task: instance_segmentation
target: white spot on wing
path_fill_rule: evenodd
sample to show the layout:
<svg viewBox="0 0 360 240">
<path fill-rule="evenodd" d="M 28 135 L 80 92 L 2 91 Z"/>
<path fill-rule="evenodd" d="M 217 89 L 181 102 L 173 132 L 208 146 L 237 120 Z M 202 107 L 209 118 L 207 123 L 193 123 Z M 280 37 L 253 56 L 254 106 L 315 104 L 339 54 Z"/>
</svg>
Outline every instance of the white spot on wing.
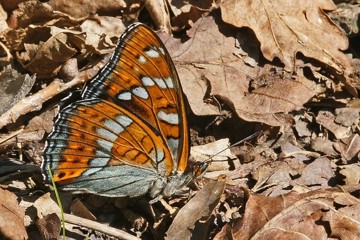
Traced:
<svg viewBox="0 0 360 240">
<path fill-rule="evenodd" d="M 145 64 L 146 63 L 146 59 L 142 54 L 138 59 L 138 60 L 141 64 Z"/>
<path fill-rule="evenodd" d="M 103 138 L 107 139 L 111 141 L 115 141 L 117 139 L 117 135 L 104 128 L 100 128 L 96 129 L 97 133 Z"/>
<path fill-rule="evenodd" d="M 165 155 L 163 150 L 161 149 L 157 149 L 156 154 L 157 152 L 156 161 L 159 162 L 163 160 Z"/>
<path fill-rule="evenodd" d="M 179 140 L 177 139 L 172 138 L 168 138 L 167 140 L 172 154 L 173 154 L 173 158 L 176 159 L 178 158 L 179 144 Z"/>
<path fill-rule="evenodd" d="M 101 168 L 105 166 L 106 166 L 108 162 L 110 159 L 110 157 L 94 157 L 90 162 L 90 164 L 91 168 L 90 168 L 83 173 L 83 175 L 90 175 L 103 169 Z"/>
<path fill-rule="evenodd" d="M 178 149 L 179 145 L 179 140 L 177 139 L 172 138 L 168 138 L 167 140 L 169 144 L 169 147 L 172 149 Z"/>
<path fill-rule="evenodd" d="M 153 86 L 155 84 L 153 80 L 149 77 L 146 76 L 141 79 L 144 85 L 147 86 Z"/>
<path fill-rule="evenodd" d="M 115 121 L 111 120 L 107 120 L 103 122 L 104 125 L 113 132 L 118 135 L 119 134 L 122 132 L 123 132 L 124 128 L 118 123 Z"/>
<path fill-rule="evenodd" d="M 120 115 L 116 117 L 117 120 L 124 128 L 129 126 L 133 122 L 132 119 L 127 116 L 123 115 Z"/>
<path fill-rule="evenodd" d="M 158 118 L 164 121 L 173 125 L 175 125 L 179 124 L 179 118 L 178 114 L 174 113 L 170 113 L 168 114 L 162 111 L 159 111 L 157 115 Z"/>
<path fill-rule="evenodd" d="M 147 51 L 145 51 L 145 53 L 146 55 L 152 58 L 156 58 L 160 56 L 158 52 L 152 49 L 151 49 Z"/>
<path fill-rule="evenodd" d="M 113 145 L 113 143 L 109 141 L 103 139 L 99 139 L 96 141 L 99 146 L 103 149 L 109 152 L 111 152 Z"/>
<path fill-rule="evenodd" d="M 158 48 L 160 52 L 164 55 L 165 55 L 165 52 L 163 48 L 161 47 Z"/>
<path fill-rule="evenodd" d="M 166 83 L 165 82 L 162 78 L 155 78 L 153 79 L 156 84 L 161 88 L 163 88 L 163 89 L 167 87 Z"/>
<path fill-rule="evenodd" d="M 148 99 L 149 96 L 147 90 L 142 87 L 137 87 L 133 89 L 132 92 L 135 95 L 143 99 Z"/>
<path fill-rule="evenodd" d="M 173 82 L 171 77 L 167 77 L 166 79 L 165 77 L 165 81 L 168 88 L 174 88 Z"/>
<path fill-rule="evenodd" d="M 122 92 L 124 93 L 120 93 L 118 96 L 118 99 L 121 100 L 130 100 L 131 98 L 131 93 L 129 92 Z"/>
</svg>

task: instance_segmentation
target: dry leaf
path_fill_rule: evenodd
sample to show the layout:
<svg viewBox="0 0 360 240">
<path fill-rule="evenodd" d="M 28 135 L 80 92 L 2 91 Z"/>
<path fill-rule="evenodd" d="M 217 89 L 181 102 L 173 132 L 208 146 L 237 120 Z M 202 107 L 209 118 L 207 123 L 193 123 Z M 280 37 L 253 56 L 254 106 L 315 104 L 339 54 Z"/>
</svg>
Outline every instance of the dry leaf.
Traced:
<svg viewBox="0 0 360 240">
<path fill-rule="evenodd" d="M 240 117 L 248 121 L 253 121 L 262 122 L 272 126 L 281 126 L 287 123 L 287 115 L 290 111 L 302 109 L 303 105 L 315 95 L 313 84 L 308 80 L 303 77 L 298 76 L 295 80 L 289 79 L 281 79 L 278 77 L 269 76 L 262 77 L 266 83 L 261 87 L 254 90 L 254 91 L 247 95 L 235 106 L 236 110 Z"/>
<path fill-rule="evenodd" d="M 313 189 L 314 190 L 320 188 L 320 187 L 325 188 L 329 187 L 329 180 L 334 177 L 334 174 L 332 170 L 331 162 L 328 158 L 324 157 L 320 157 L 308 165 L 302 170 L 300 178 L 293 181 L 297 183 L 295 184 L 308 186 L 309 189 Z"/>
<path fill-rule="evenodd" d="M 75 18 L 83 18 L 97 13 L 103 15 L 109 15 L 122 12 L 125 10 L 132 8 L 133 11 L 135 11 L 141 7 L 140 1 L 136 1 L 128 2 L 120 0 L 95 1 L 87 0 L 78 1 L 62 0 L 52 0 L 48 3 L 54 11 L 62 12 L 74 17 Z"/>
<path fill-rule="evenodd" d="M 228 160 L 234 160 L 236 159 L 235 163 L 239 162 L 236 156 L 232 154 L 229 148 L 230 144 L 229 139 L 222 139 L 217 141 L 202 145 L 196 146 L 191 147 L 190 152 L 192 157 L 193 157 L 198 161 L 203 162 L 208 160 L 211 156 L 212 162 L 207 169 L 207 173 L 214 171 L 229 170 Z M 220 176 L 219 172 L 216 176 Z M 208 177 L 210 175 L 205 175 Z"/>
<path fill-rule="evenodd" d="M 186 26 L 191 25 L 191 22 L 195 22 L 205 14 L 211 11 L 216 5 L 216 3 L 212 0 L 205 0 L 201 1 L 191 0 L 189 1 L 174 0 L 170 1 L 167 1 L 174 16 L 172 19 L 172 25 L 180 28 L 184 28 Z"/>
<path fill-rule="evenodd" d="M 261 49 L 266 59 L 271 61 L 277 56 L 285 65 L 285 69 L 293 72 L 296 54 L 300 52 L 307 57 L 313 58 L 335 69 L 340 72 L 350 69 L 350 63 L 348 59 L 340 50 L 345 50 L 348 46 L 348 41 L 342 32 L 330 19 L 324 12 L 324 10 L 334 10 L 335 6 L 333 2 L 329 0 L 317 1 L 296 1 L 278 0 L 274 1 L 266 0 L 245 1 L 233 0 L 225 1 L 221 4 L 222 16 L 224 21 L 238 27 L 249 27 L 254 31 L 261 44 Z"/>
<path fill-rule="evenodd" d="M 0 236 L 4 237 L 4 239 L 14 240 L 23 239 L 28 239 L 28 235 L 24 226 L 24 218 L 25 214 L 24 210 L 19 205 L 17 201 L 17 197 L 15 194 L 8 191 L 0 188 L 0 194 L 1 198 L 0 205 Z"/>
<path fill-rule="evenodd" d="M 50 38 L 45 42 L 38 45 L 32 44 L 25 44 L 25 48 L 26 52 L 21 53 L 18 57 L 18 61 L 27 69 L 33 73 L 37 73 L 39 77 L 49 77 L 57 74 L 60 69 L 61 65 L 78 52 L 72 47 L 68 43 L 68 35 L 64 32 L 58 32 Z"/>
<path fill-rule="evenodd" d="M 227 99 L 237 105 L 248 90 L 248 84 L 247 75 L 253 76 L 257 76 L 257 70 L 252 67 L 248 66 L 240 59 L 233 54 L 237 49 L 235 46 L 235 31 L 215 22 L 215 18 L 207 17 L 199 20 L 188 32 L 189 40 L 184 43 L 169 37 L 162 37 L 176 65 L 184 92 L 190 103 L 191 108 L 197 116 L 220 114 L 215 102 L 216 107 L 204 102 L 204 99 L 209 99 L 213 96 L 218 96 Z"/>
<path fill-rule="evenodd" d="M 263 196 L 253 195 L 251 194 L 246 205 L 244 217 L 235 225 L 232 231 L 234 239 L 299 239 L 299 236 L 305 237 L 309 239 L 325 239 L 329 237 L 326 230 L 329 223 L 334 229 L 341 223 L 352 222 L 351 228 L 354 233 L 359 233 L 359 224 L 354 216 L 359 216 L 359 200 L 347 193 L 331 190 L 319 190 L 301 194 L 293 192 L 285 195 L 272 198 Z M 348 218 L 348 214 L 343 211 L 353 208 L 352 217 Z M 343 199 L 340 206 L 337 200 Z"/>
<path fill-rule="evenodd" d="M 187 203 L 177 214 L 167 233 L 167 239 L 190 239 L 192 235 L 192 230 L 197 220 L 204 218 L 207 219 L 211 213 L 220 201 L 220 197 L 223 192 L 225 185 L 225 181 L 211 181 Z M 196 232 L 196 229 L 193 231 Z"/>
<path fill-rule="evenodd" d="M 355 185 L 360 183 L 360 167 L 358 163 L 354 164 L 352 164 L 341 166 L 340 165 L 341 170 L 339 172 L 343 177 L 344 175 L 344 180 L 347 186 L 348 185 Z"/>
<path fill-rule="evenodd" d="M 47 215 L 43 218 L 36 221 L 36 226 L 38 227 L 41 238 L 41 239 L 45 240 L 52 239 L 58 239 L 61 228 L 61 223 L 60 219 L 56 213 L 52 213 L 52 214 Z"/>
<path fill-rule="evenodd" d="M 10 65 L 4 69 L 0 74 L 0 114 L 2 114 L 14 105 L 20 100 L 24 98 L 26 94 L 28 94 L 32 87 L 35 81 L 35 77 L 31 77 L 27 74 L 21 74 L 15 70 L 13 70 Z"/>
<path fill-rule="evenodd" d="M 329 111 L 319 111 L 318 116 L 317 114 L 316 120 L 319 124 L 323 126 L 333 133 L 337 139 L 341 139 L 349 136 L 350 132 L 350 128 L 348 127 L 344 127 L 336 123 L 335 122 L 335 118 L 334 114 Z"/>
<path fill-rule="evenodd" d="M 355 123 L 359 121 L 359 112 L 357 109 L 349 108 L 339 108 L 335 110 L 336 119 L 335 117 L 335 123 L 341 124 L 341 125 L 346 127 L 350 126 Z"/>
</svg>

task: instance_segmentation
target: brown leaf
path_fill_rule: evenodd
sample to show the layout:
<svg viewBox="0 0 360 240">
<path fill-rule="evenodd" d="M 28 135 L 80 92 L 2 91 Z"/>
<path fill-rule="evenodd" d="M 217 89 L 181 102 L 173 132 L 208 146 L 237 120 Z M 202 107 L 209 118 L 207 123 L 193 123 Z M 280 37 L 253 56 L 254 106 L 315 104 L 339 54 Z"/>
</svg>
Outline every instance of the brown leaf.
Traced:
<svg viewBox="0 0 360 240">
<path fill-rule="evenodd" d="M 35 81 L 35 77 L 31 77 L 27 74 L 21 74 L 15 70 L 13 70 L 10 65 L 4 69 L 0 74 L 0 80 L 1 78 L 0 85 L 0 115 L 8 110 L 20 100 L 24 98 L 26 94 L 28 94 L 32 87 Z"/>
<path fill-rule="evenodd" d="M 350 129 L 351 128 L 342 126 L 336 123 L 335 122 L 335 118 L 334 114 L 329 111 L 322 111 L 324 110 L 320 111 L 316 117 L 316 121 L 334 134 L 337 139 L 341 139 L 349 136 L 350 132 Z"/>
<path fill-rule="evenodd" d="M 300 120 L 298 120 L 297 122 L 296 120 L 295 127 L 296 131 L 299 136 L 300 137 L 304 137 L 311 136 L 311 131 L 309 130 L 308 123 L 304 121 Z"/>
<path fill-rule="evenodd" d="M 31 0 L 23 2 L 18 5 L 18 9 L 15 9 L 12 14 L 8 21 L 10 26 L 13 28 L 24 28 L 28 26 L 33 23 L 37 23 L 38 24 L 43 23 L 45 26 L 47 21 L 49 26 L 53 26 L 56 25 L 56 22 L 59 21 L 63 24 L 65 23 L 69 24 L 70 23 L 74 24 L 80 22 L 69 15 L 63 13 L 59 11 L 54 11 L 49 4 L 38 1 Z"/>
<path fill-rule="evenodd" d="M 50 38 L 44 43 L 39 45 L 31 44 L 25 44 L 26 51 L 19 55 L 18 58 L 19 62 L 27 69 L 33 73 L 37 73 L 39 77 L 49 77 L 57 74 L 60 69 L 61 65 L 73 56 L 77 51 L 67 43 L 68 37 L 66 33 L 62 32 L 57 32 L 54 36 Z"/>
<path fill-rule="evenodd" d="M 1 6 L 0 4 L 0 33 L 1 33 L 8 29 L 9 27 L 6 21 L 7 17 L 8 17 L 7 14 L 3 8 L 2 4 Z"/>
<path fill-rule="evenodd" d="M 275 1 L 265 0 L 247 1 L 232 0 L 221 3 L 222 17 L 224 21 L 238 27 L 249 27 L 254 31 L 261 44 L 261 49 L 266 59 L 271 61 L 277 56 L 285 65 L 286 70 L 293 71 L 296 55 L 299 51 L 308 57 L 316 59 L 321 62 L 336 69 L 337 71 L 342 72 L 350 68 L 350 63 L 347 57 L 337 49 L 344 50 L 348 47 L 348 41 L 342 32 L 328 17 L 323 10 L 333 10 L 336 8 L 333 2 L 329 0 L 315 1 L 293 1 L 279 0 Z"/>
<path fill-rule="evenodd" d="M 80 199 L 76 199 L 71 205 L 70 207 L 71 213 L 77 216 L 91 220 L 95 221 L 96 219 L 96 218 L 84 204 Z"/>
<path fill-rule="evenodd" d="M 203 162 L 207 160 L 211 157 L 213 162 L 209 165 L 206 171 L 205 176 L 211 179 L 214 174 L 210 174 L 211 172 L 225 170 L 223 171 L 228 171 L 230 167 L 228 161 L 234 160 L 235 168 L 238 161 L 239 161 L 235 155 L 231 153 L 230 149 L 228 147 L 230 146 L 229 139 L 222 139 L 217 141 L 202 145 L 194 146 L 191 147 L 190 152 L 191 156 L 197 161 Z M 219 172 L 215 172 L 215 180 L 220 174 Z"/>
<path fill-rule="evenodd" d="M 12 240 L 23 239 L 28 239 L 28 235 L 24 226 L 24 220 L 25 214 L 24 210 L 18 204 L 16 195 L 6 190 L 0 189 L 0 194 L 1 198 L 0 205 L 0 235 L 6 239 Z"/>
<path fill-rule="evenodd" d="M 344 192 L 332 190 L 319 190 L 301 194 L 293 192 L 285 195 L 272 198 L 263 196 L 259 196 L 251 194 L 246 205 L 244 217 L 239 222 L 234 225 L 233 232 L 234 239 L 299 239 L 299 236 L 305 237 L 309 239 L 323 239 L 329 237 L 326 230 L 327 224 L 321 224 L 321 219 L 326 216 L 323 220 L 328 221 L 335 228 L 337 221 L 342 222 L 341 218 L 347 218 L 343 210 L 351 207 L 354 209 L 353 216 L 359 216 L 359 200 Z M 358 221 L 352 221 L 352 229 L 359 235 L 359 226 Z M 338 206 L 340 200 L 342 207 L 338 210 Z M 331 216 L 338 216 L 333 220 Z M 343 221 L 349 223 L 348 218 Z"/>
<path fill-rule="evenodd" d="M 240 117 L 248 121 L 253 121 L 262 122 L 272 126 L 283 126 L 286 122 L 286 115 L 288 112 L 302 108 L 304 103 L 305 103 L 315 95 L 311 82 L 303 77 L 298 76 L 296 80 L 288 79 L 282 79 L 270 75 L 261 77 L 267 82 L 263 86 L 258 88 L 243 98 L 239 100 L 238 104 L 235 105 L 236 110 Z"/>
<path fill-rule="evenodd" d="M 360 220 L 359 215 L 360 217 L 360 208 L 359 199 L 356 198 L 348 194 L 341 194 L 334 199 L 334 203 L 336 203 L 339 207 L 335 209 L 333 208 L 328 211 L 324 212 L 323 220 L 330 222 L 331 232 L 331 237 L 335 237 L 341 239 L 356 239 L 359 237 L 360 229 L 360 223 L 359 225 Z"/>
<path fill-rule="evenodd" d="M 343 138 L 341 142 L 336 142 L 334 145 L 339 152 L 340 152 L 344 162 L 347 162 L 353 160 L 353 158 L 355 158 L 360 151 L 360 138 L 358 134 L 354 134 L 354 135 L 344 139 Z"/>
<path fill-rule="evenodd" d="M 296 160 L 290 159 L 285 159 L 281 161 L 272 162 L 261 166 L 253 170 L 252 174 L 253 178 L 257 181 L 255 185 L 252 189 L 252 191 L 257 192 L 263 189 L 267 189 L 263 193 L 270 196 L 277 196 L 281 194 L 284 194 L 290 191 L 289 188 L 292 184 L 291 176 L 299 175 L 301 171 L 306 165 Z"/>
<path fill-rule="evenodd" d="M 168 1 L 168 3 L 171 9 L 174 16 L 172 19 L 172 25 L 177 27 L 182 28 L 185 26 L 188 26 L 192 22 L 196 22 L 199 18 L 203 17 L 205 13 L 210 12 L 216 5 L 215 1 L 209 0 L 198 1 L 194 0 L 189 0 L 191 1 Z"/>
<path fill-rule="evenodd" d="M 76 18 L 83 18 L 97 13 L 101 13 L 101 15 L 112 15 L 116 13 L 120 13 L 130 9 L 135 12 L 142 6 L 139 1 L 134 1 L 128 2 L 121 0 L 115 0 L 117 1 L 109 0 L 100 1 L 84 0 L 80 1 L 72 0 L 74 1 L 66 0 L 52 0 L 48 3 L 53 9 L 53 10 L 65 13 Z"/>
<path fill-rule="evenodd" d="M 83 22 L 80 26 L 81 30 L 87 34 L 92 34 L 96 36 L 93 36 L 99 38 L 103 35 L 107 35 L 109 39 L 110 38 L 114 37 L 118 38 L 124 31 L 126 27 L 121 19 L 109 16 L 100 16 L 95 19 L 88 19 Z M 87 41 L 92 42 L 90 36 L 87 36 Z M 98 40 L 97 39 L 96 43 L 100 41 Z"/>
<path fill-rule="evenodd" d="M 218 109 L 207 103 L 204 103 L 204 99 L 208 99 L 212 96 L 219 96 L 230 100 L 228 102 L 237 101 L 233 104 L 237 104 L 248 90 L 248 84 L 247 75 L 253 76 L 257 76 L 257 69 L 246 65 L 243 60 L 235 56 L 234 52 L 238 50 L 235 46 L 236 41 L 235 36 L 235 31 L 226 25 L 220 23 L 216 23 L 214 17 L 207 17 L 199 20 L 187 33 L 190 38 L 187 42 L 183 43 L 167 36 L 162 37 L 176 65 L 185 95 L 187 96 L 194 114 L 201 116 L 219 114 Z"/>
<path fill-rule="evenodd" d="M 56 213 L 52 213 L 52 214 L 47 215 L 43 218 L 36 221 L 36 226 L 38 227 L 41 238 L 41 239 L 45 240 L 50 239 L 58 239 L 61 228 L 61 223 L 60 219 Z"/>
<path fill-rule="evenodd" d="M 352 164 L 341 166 L 340 165 L 341 170 L 339 172 L 343 177 L 344 175 L 344 180 L 347 186 L 348 185 L 355 185 L 360 183 L 360 167 L 358 163 L 354 164 Z"/>
<path fill-rule="evenodd" d="M 167 239 L 190 239 L 192 233 L 191 229 L 193 229 L 195 224 L 199 219 L 203 218 L 207 219 L 220 200 L 220 197 L 223 192 L 225 185 L 224 181 L 211 181 L 199 192 L 179 211 L 170 227 L 169 228 L 167 234 Z M 194 232 L 197 230 L 195 228 Z"/>
<path fill-rule="evenodd" d="M 316 189 L 322 187 L 324 188 L 329 187 L 329 181 L 333 176 L 334 178 L 334 174 L 332 170 L 331 163 L 329 159 L 325 157 L 320 157 L 315 160 L 304 168 L 299 179 L 293 180 L 299 185 L 303 185 L 307 186 L 311 189 Z"/>
<path fill-rule="evenodd" d="M 34 202 L 34 206 L 37 210 L 37 215 L 39 218 L 43 218 L 43 217 L 53 213 L 60 213 L 60 209 L 56 202 L 50 197 L 50 193 L 46 193 L 48 194 L 45 194 L 39 198 Z M 61 199 L 62 203 L 64 200 L 62 197 Z"/>
<path fill-rule="evenodd" d="M 333 147 L 333 142 L 327 139 L 324 139 L 320 137 L 318 137 L 312 141 L 311 142 L 311 148 L 315 150 L 323 153 L 326 155 L 332 156 L 336 156 L 337 154 Z"/>
<path fill-rule="evenodd" d="M 350 108 L 339 108 L 335 110 L 336 119 L 335 117 L 335 123 L 341 124 L 341 125 L 346 127 L 350 126 L 356 122 L 359 118 L 359 113 L 358 109 Z"/>
</svg>

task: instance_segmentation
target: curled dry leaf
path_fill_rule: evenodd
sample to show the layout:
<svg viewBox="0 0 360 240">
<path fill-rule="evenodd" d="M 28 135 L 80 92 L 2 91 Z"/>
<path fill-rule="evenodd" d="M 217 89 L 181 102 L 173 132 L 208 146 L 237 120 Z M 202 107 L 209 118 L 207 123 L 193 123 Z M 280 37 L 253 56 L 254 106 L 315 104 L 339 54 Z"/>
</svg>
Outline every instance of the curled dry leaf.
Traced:
<svg viewBox="0 0 360 240">
<path fill-rule="evenodd" d="M 360 150 L 360 138 L 358 134 L 355 134 L 347 138 L 342 139 L 342 141 L 334 143 L 334 147 L 337 148 L 335 149 L 341 153 L 342 160 L 343 162 L 347 162 L 352 161 L 355 157 L 356 159 L 357 154 L 359 154 Z"/>
<path fill-rule="evenodd" d="M 0 188 L 0 194 L 1 198 L 0 205 L 0 236 L 4 237 L 4 239 L 14 240 L 21 239 L 28 239 L 28 235 L 24 226 L 24 218 L 25 214 L 24 210 L 18 205 L 17 198 L 15 194 L 8 191 Z"/>
<path fill-rule="evenodd" d="M 360 9 L 358 4 L 360 3 L 359 1 L 354 1 L 353 5 L 352 3 L 346 2 L 338 1 L 337 8 L 336 10 L 329 13 L 329 16 L 345 31 L 346 35 L 354 36 L 358 34 L 359 32 L 359 23 Z"/>
<path fill-rule="evenodd" d="M 320 188 L 325 188 L 329 187 L 329 180 L 335 176 L 332 169 L 331 162 L 327 157 L 319 157 L 309 164 L 303 163 L 297 159 L 289 158 L 267 164 L 260 166 L 254 171 L 252 173 L 253 178 L 257 181 L 255 185 L 251 190 L 255 192 L 261 192 L 266 195 L 271 196 L 277 196 L 284 193 L 297 186 L 304 186 L 308 189 L 314 190 Z"/>
<path fill-rule="evenodd" d="M 195 223 L 200 219 L 204 218 L 206 220 L 217 205 L 219 203 L 221 194 L 223 193 L 225 185 L 225 181 L 211 181 L 188 202 L 177 214 L 167 233 L 167 239 L 191 239 L 192 234 L 196 234 L 196 231 L 200 231 L 194 227 Z"/>
<path fill-rule="evenodd" d="M 331 0 L 317 1 L 308 0 L 306 1 L 294 1 L 280 0 L 276 1 L 264 0 L 247 1 L 232 0 L 224 1 L 221 5 L 222 17 L 224 21 L 238 27 L 249 27 L 254 31 L 261 44 L 261 50 L 265 58 L 271 61 L 277 56 L 284 64 L 286 69 L 290 71 L 294 71 L 296 54 L 300 52 L 306 56 L 317 60 L 335 69 L 339 72 L 344 72 L 350 68 L 350 63 L 348 59 L 340 50 L 345 50 L 348 46 L 348 41 L 342 32 L 330 19 L 324 12 L 324 10 L 334 10 L 336 7 Z"/>
<path fill-rule="evenodd" d="M 33 73 L 37 73 L 39 77 L 49 77 L 54 75 L 58 73 L 62 64 L 72 57 L 77 52 L 75 48 L 71 47 L 68 41 L 68 36 L 65 31 L 61 32 L 57 32 L 45 42 L 38 45 L 36 44 L 25 44 L 25 48 L 26 52 L 21 53 L 18 57 L 18 60 L 23 67 Z"/>
<path fill-rule="evenodd" d="M 292 176 L 298 175 L 305 166 L 305 164 L 292 159 L 284 159 L 281 161 L 277 161 L 262 165 L 252 171 L 252 176 L 257 182 L 251 190 L 254 192 L 265 191 L 262 193 L 271 196 L 276 196 L 290 191 L 289 188 L 292 183 Z"/>
<path fill-rule="evenodd" d="M 330 237 L 327 231 L 328 223 L 331 226 L 332 236 L 336 236 L 335 232 L 342 230 L 342 234 L 351 230 L 350 236 L 354 236 L 346 239 L 355 239 L 354 234 L 359 232 L 360 201 L 346 192 L 342 192 L 337 190 L 318 190 L 300 194 L 293 192 L 282 196 L 274 197 L 269 197 L 250 194 L 249 198 L 247 202 L 243 218 L 237 222 L 231 230 L 233 235 L 234 239 L 297 239 L 301 236 L 311 239 L 325 239 Z M 350 228 L 340 226 L 349 226 Z"/>
</svg>

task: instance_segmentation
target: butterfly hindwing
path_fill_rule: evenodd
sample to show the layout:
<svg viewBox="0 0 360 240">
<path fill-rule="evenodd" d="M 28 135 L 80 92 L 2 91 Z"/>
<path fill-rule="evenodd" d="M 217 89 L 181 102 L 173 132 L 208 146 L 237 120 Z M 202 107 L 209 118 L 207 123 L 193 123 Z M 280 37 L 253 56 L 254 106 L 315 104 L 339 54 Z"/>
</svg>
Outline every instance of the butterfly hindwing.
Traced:
<svg viewBox="0 0 360 240">
<path fill-rule="evenodd" d="M 143 181 L 150 181 L 152 176 L 163 175 L 161 176 L 169 175 L 171 171 L 171 159 L 170 153 L 163 141 L 161 137 L 156 135 L 152 130 L 139 119 L 125 109 L 121 108 L 110 102 L 99 99 L 79 101 L 70 105 L 63 110 L 55 125 L 54 129 L 47 141 L 47 147 L 44 152 L 44 157 L 49 160 L 51 168 L 56 169 L 53 179 L 61 185 L 66 184 L 68 188 L 80 189 L 87 185 L 87 190 L 91 192 L 96 192 L 95 188 L 99 188 L 98 184 L 88 185 L 88 181 L 101 181 L 117 178 L 121 179 L 121 176 L 133 176 L 130 172 L 139 172 L 133 177 L 127 177 L 124 185 L 123 180 L 117 182 L 117 186 L 127 185 L 134 179 L 141 178 L 143 171 L 144 177 Z M 118 196 L 122 196 L 120 187 Z M 159 172 L 159 169 L 164 169 L 164 172 Z M 103 191 L 108 188 L 102 187 Z M 136 180 L 133 184 L 138 184 Z"/>
</svg>

